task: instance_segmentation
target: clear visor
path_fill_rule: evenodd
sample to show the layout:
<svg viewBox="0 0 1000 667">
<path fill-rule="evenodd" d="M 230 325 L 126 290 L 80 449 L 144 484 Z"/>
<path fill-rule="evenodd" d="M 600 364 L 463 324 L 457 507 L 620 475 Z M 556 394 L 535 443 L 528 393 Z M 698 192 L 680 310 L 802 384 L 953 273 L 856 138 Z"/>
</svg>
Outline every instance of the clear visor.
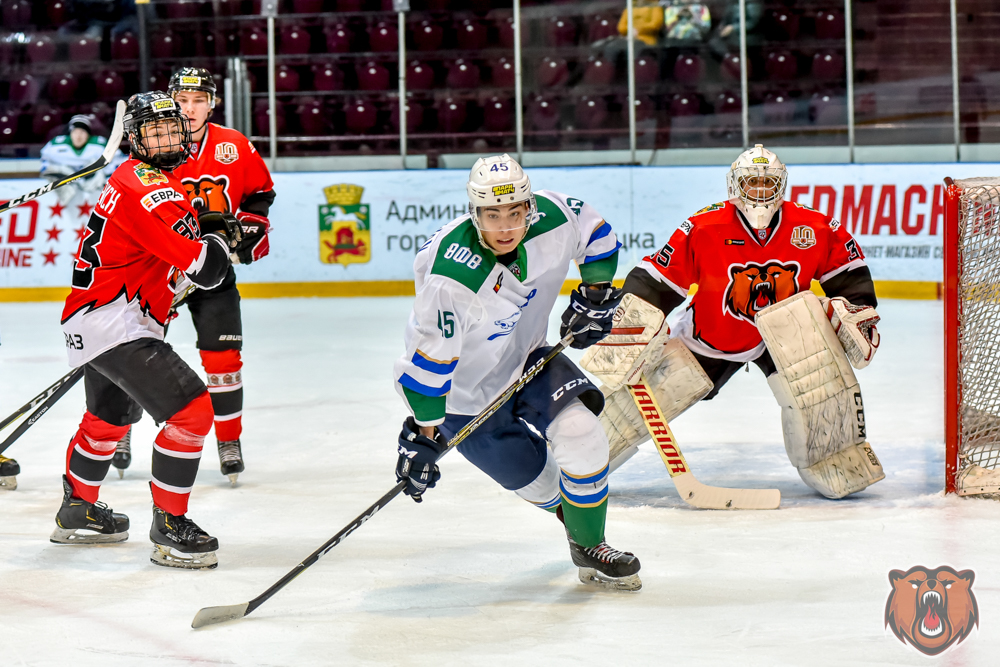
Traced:
<svg viewBox="0 0 1000 667">
<path fill-rule="evenodd" d="M 743 167 L 737 169 L 734 178 L 739 197 L 746 203 L 752 206 L 768 206 L 784 196 L 787 173 L 784 169 L 778 170 L 770 170 L 766 167 Z"/>
<path fill-rule="evenodd" d="M 512 204 L 493 206 L 478 207 L 476 224 L 480 231 L 494 233 L 521 232 L 526 231 L 530 209 L 528 202 L 524 201 Z"/>
</svg>

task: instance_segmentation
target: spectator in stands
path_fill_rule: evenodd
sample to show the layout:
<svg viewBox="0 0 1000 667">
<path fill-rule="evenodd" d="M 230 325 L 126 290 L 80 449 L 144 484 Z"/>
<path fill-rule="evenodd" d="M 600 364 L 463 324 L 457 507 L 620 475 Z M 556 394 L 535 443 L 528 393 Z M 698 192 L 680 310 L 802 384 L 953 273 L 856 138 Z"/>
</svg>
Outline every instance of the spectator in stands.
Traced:
<svg viewBox="0 0 1000 667">
<path fill-rule="evenodd" d="M 637 0 L 633 5 L 633 29 L 635 33 L 635 37 L 645 45 L 655 47 L 660 39 L 664 25 L 664 10 L 658 0 Z M 628 23 L 628 13 L 627 8 L 622 13 L 618 26 L 618 32 L 623 37 L 627 37 Z"/>
<path fill-rule="evenodd" d="M 139 31 L 136 10 L 136 0 L 68 0 L 69 10 L 73 19 L 60 28 L 59 32 L 63 34 L 83 34 L 95 38 L 106 38 L 105 30 L 109 30 L 111 38 L 125 32 L 130 32 L 137 35 Z"/>
<path fill-rule="evenodd" d="M 711 30 L 711 15 L 708 7 L 704 4 L 682 0 L 674 2 L 669 2 L 664 8 L 664 31 L 666 39 L 701 42 L 706 39 Z"/>
<path fill-rule="evenodd" d="M 715 32 L 708 41 L 710 50 L 715 57 L 721 61 L 727 53 L 734 51 L 738 53 L 740 46 L 740 3 L 736 1 L 730 1 Z M 760 0 L 746 0 L 745 4 L 746 12 L 746 29 L 748 45 L 758 41 L 757 34 L 764 12 L 764 3 Z"/>
<path fill-rule="evenodd" d="M 107 142 L 105 138 L 94 133 L 95 118 L 85 115 L 75 115 L 70 120 L 67 133 L 55 137 L 42 148 L 40 176 L 54 182 L 80 170 L 96 161 L 104 150 Z M 99 193 L 114 170 L 128 157 L 119 150 L 108 166 L 89 177 L 79 179 L 55 191 L 61 202 L 67 204 L 80 194 L 89 195 Z"/>
</svg>

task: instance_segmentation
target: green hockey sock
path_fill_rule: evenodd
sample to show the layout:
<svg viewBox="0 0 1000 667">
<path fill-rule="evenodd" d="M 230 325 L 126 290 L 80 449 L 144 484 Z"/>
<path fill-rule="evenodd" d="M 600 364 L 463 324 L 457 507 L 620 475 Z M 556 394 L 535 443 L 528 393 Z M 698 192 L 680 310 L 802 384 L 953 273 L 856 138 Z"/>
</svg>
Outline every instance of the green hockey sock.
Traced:
<svg viewBox="0 0 1000 667">
<path fill-rule="evenodd" d="M 589 548 L 597 545 L 604 539 L 607 510 L 607 498 L 605 497 L 598 505 L 590 507 L 582 507 L 572 504 L 563 496 L 561 500 L 561 505 L 565 526 L 573 540 L 582 547 Z"/>
</svg>

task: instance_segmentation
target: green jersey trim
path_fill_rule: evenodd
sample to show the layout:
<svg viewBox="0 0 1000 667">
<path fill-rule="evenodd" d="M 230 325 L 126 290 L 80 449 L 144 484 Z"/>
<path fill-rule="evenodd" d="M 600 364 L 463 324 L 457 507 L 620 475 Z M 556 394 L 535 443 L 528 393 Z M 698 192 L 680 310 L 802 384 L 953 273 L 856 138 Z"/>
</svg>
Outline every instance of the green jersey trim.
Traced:
<svg viewBox="0 0 1000 667">
<path fill-rule="evenodd" d="M 448 277 L 463 285 L 476 294 L 489 277 L 496 263 L 495 256 L 481 245 L 475 228 L 470 218 L 467 218 L 441 239 L 430 274 Z"/>
<path fill-rule="evenodd" d="M 414 414 L 416 420 L 425 423 L 434 422 L 443 419 L 446 414 L 446 396 L 433 397 L 424 395 L 410 389 L 404 386 L 402 389 L 407 402 Z"/>
<path fill-rule="evenodd" d="M 553 201 L 546 197 L 536 194 L 535 197 L 540 219 L 530 227 L 522 243 L 537 237 L 551 231 L 568 222 L 568 218 L 562 209 Z"/>
<path fill-rule="evenodd" d="M 616 252 L 609 257 L 596 261 L 580 264 L 579 267 L 582 281 L 589 284 L 612 281 L 617 270 L 619 253 Z"/>
</svg>

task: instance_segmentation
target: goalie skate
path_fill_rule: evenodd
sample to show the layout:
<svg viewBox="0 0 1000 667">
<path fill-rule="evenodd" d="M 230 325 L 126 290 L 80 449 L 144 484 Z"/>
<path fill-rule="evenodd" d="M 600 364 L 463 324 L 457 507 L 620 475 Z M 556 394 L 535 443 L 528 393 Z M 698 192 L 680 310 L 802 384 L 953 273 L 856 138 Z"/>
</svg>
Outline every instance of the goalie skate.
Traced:
<svg viewBox="0 0 1000 667">
<path fill-rule="evenodd" d="M 585 548 L 576 543 L 570 537 L 569 541 L 572 560 L 579 568 L 578 576 L 582 583 L 611 590 L 636 591 L 640 590 L 642 585 L 638 573 L 640 566 L 639 560 L 631 553 L 618 551 L 612 548 L 604 541 L 591 548 Z"/>
<path fill-rule="evenodd" d="M 150 561 L 161 566 L 189 569 L 215 568 L 218 564 L 216 552 L 218 548 L 218 539 L 209 535 L 185 515 L 172 515 L 154 505 L 153 509 L 154 515 L 149 535 L 154 547 Z"/>
<path fill-rule="evenodd" d="M 63 478 L 64 496 L 62 505 L 55 519 L 57 527 L 49 538 L 51 542 L 59 544 L 80 544 L 117 543 L 128 539 L 129 520 L 126 515 L 114 512 L 103 502 L 91 503 L 72 496 L 72 488 L 64 474 Z"/>
<path fill-rule="evenodd" d="M 15 490 L 17 487 L 16 475 L 18 475 L 20 471 L 19 465 L 16 460 L 0 455 L 0 487 L 9 490 Z"/>
</svg>

